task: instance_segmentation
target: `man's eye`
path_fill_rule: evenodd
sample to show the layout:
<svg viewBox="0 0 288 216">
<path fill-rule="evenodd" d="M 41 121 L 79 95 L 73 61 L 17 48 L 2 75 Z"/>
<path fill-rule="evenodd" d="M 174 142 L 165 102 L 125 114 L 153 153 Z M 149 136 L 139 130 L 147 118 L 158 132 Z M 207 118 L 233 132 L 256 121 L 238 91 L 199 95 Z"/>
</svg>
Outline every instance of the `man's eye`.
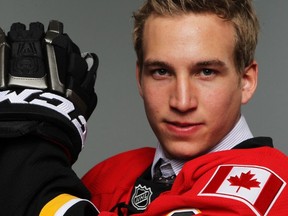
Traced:
<svg viewBox="0 0 288 216">
<path fill-rule="evenodd" d="M 206 76 L 210 76 L 215 74 L 215 71 L 210 69 L 203 69 L 201 72 L 202 75 Z"/>
<path fill-rule="evenodd" d="M 151 70 L 151 74 L 154 79 L 157 80 L 167 79 L 171 75 L 170 71 L 166 69 L 160 68 L 161 69 L 157 69 Z"/>
<path fill-rule="evenodd" d="M 154 70 L 153 73 L 154 75 L 165 76 L 163 75 L 168 75 L 168 71 L 165 69 L 156 69 L 158 70 Z"/>
</svg>

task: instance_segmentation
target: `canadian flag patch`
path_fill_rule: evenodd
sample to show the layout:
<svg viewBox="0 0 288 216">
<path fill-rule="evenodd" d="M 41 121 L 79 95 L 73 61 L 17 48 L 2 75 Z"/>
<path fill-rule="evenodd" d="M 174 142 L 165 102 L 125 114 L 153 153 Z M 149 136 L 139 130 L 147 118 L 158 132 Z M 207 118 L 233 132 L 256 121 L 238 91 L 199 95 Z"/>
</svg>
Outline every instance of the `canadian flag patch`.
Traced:
<svg viewBox="0 0 288 216">
<path fill-rule="evenodd" d="M 275 173 L 267 168 L 258 166 L 240 165 L 220 165 L 214 174 L 204 188 L 199 194 L 201 196 L 212 196 L 223 197 L 238 200 L 244 203 L 250 207 L 256 215 L 267 215 L 269 211 L 282 191 L 286 184 L 286 182 L 282 179 Z"/>
</svg>

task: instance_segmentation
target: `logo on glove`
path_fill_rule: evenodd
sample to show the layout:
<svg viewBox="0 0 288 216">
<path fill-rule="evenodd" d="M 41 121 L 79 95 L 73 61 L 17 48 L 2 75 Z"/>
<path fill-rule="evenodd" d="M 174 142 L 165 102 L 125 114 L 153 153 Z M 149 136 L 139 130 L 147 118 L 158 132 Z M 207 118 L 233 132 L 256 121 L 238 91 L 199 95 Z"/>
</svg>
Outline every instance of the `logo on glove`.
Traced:
<svg viewBox="0 0 288 216">
<path fill-rule="evenodd" d="M 48 108 L 53 110 L 64 116 L 74 125 L 78 132 L 81 138 L 82 144 L 82 148 L 86 135 L 87 131 L 87 127 L 85 118 L 81 115 L 74 115 L 75 108 L 72 102 L 71 102 L 65 98 L 55 94 L 37 89 L 25 89 L 19 93 L 15 91 L 6 90 L 0 92 L 0 103 L 8 101 L 12 104 L 23 104 L 36 105 Z"/>
</svg>

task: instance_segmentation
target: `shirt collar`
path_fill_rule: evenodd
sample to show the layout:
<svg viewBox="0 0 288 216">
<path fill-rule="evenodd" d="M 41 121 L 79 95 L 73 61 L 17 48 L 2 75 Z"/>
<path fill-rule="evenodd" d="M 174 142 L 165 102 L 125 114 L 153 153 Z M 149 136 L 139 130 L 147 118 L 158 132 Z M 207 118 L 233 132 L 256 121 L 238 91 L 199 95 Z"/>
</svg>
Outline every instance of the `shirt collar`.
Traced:
<svg viewBox="0 0 288 216">
<path fill-rule="evenodd" d="M 244 116 L 241 115 L 241 116 L 237 123 L 231 131 L 216 145 L 208 152 L 214 152 L 232 149 L 234 147 L 240 143 L 244 141 L 253 137 L 253 136 L 247 123 Z M 151 171 L 153 177 L 154 172 L 154 168 L 159 159 L 163 159 L 166 162 L 170 162 L 173 170 L 176 175 L 179 173 L 183 166 L 186 161 L 173 159 L 169 159 L 166 157 L 164 152 L 162 146 L 158 143 L 153 161 Z"/>
</svg>

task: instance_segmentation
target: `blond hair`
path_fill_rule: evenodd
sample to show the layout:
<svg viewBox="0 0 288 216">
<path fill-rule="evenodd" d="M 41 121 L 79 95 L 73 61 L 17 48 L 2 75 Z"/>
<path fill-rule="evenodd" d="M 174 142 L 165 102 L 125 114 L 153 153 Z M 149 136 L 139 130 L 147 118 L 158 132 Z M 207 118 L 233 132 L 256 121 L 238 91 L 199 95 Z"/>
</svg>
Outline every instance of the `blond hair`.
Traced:
<svg viewBox="0 0 288 216">
<path fill-rule="evenodd" d="M 254 60 L 254 57 L 258 38 L 259 26 L 259 22 L 252 4 L 252 0 L 147 0 L 141 8 L 133 14 L 134 16 L 134 27 L 133 36 L 134 46 L 140 66 L 142 65 L 143 57 L 143 34 L 145 23 L 148 17 L 153 14 L 161 16 L 174 16 L 191 13 L 212 13 L 223 19 L 232 23 L 236 31 L 235 39 L 234 60 L 237 71 L 240 72 Z"/>
</svg>

